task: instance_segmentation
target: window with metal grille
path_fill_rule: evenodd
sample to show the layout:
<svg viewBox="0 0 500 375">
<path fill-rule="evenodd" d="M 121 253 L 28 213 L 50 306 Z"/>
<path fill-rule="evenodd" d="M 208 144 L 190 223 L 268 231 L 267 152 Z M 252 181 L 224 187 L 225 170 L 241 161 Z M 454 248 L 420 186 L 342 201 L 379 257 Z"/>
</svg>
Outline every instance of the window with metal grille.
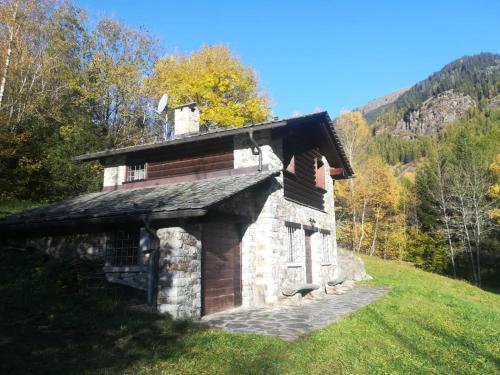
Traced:
<svg viewBox="0 0 500 375">
<path fill-rule="evenodd" d="M 322 249 L 322 262 L 325 263 L 330 263 L 331 261 L 331 241 L 329 233 L 321 233 Z"/>
<path fill-rule="evenodd" d="M 299 246 L 300 241 L 299 236 L 299 230 L 300 226 L 290 224 L 285 225 L 287 233 L 288 250 L 287 255 L 287 260 L 289 263 L 293 263 L 297 261 L 297 257 Z"/>
<path fill-rule="evenodd" d="M 146 170 L 144 162 L 143 164 L 139 164 L 129 165 L 127 169 L 127 181 L 133 181 L 144 180 L 146 177 Z"/>
<path fill-rule="evenodd" d="M 106 264 L 113 266 L 132 266 L 138 264 L 139 257 L 140 229 L 127 230 L 118 230 L 109 234 L 107 239 L 106 250 Z"/>
</svg>

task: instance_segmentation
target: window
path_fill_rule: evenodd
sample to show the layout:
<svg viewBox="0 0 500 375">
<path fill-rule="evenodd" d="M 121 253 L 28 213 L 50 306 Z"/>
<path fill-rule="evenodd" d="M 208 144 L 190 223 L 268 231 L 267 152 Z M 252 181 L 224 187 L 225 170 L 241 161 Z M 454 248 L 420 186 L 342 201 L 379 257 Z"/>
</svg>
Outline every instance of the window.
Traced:
<svg viewBox="0 0 500 375">
<path fill-rule="evenodd" d="M 322 263 L 327 264 L 331 263 L 331 241 L 329 232 L 323 231 L 320 232 L 321 236 L 322 258 Z"/>
<path fill-rule="evenodd" d="M 106 250 L 106 264 L 113 266 L 132 266 L 138 264 L 139 254 L 140 230 L 138 228 L 131 230 L 118 230 L 109 234 L 107 239 Z"/>
<path fill-rule="evenodd" d="M 146 176 L 146 170 L 144 162 L 143 164 L 139 164 L 129 165 L 127 169 L 127 181 L 129 182 L 133 181 L 144 180 Z"/>
<path fill-rule="evenodd" d="M 299 234 L 300 225 L 291 223 L 286 223 L 285 225 L 287 233 L 287 244 L 288 242 L 287 251 L 287 261 L 290 263 L 294 263 L 297 261 L 297 257 L 299 246 L 300 241 Z"/>
</svg>

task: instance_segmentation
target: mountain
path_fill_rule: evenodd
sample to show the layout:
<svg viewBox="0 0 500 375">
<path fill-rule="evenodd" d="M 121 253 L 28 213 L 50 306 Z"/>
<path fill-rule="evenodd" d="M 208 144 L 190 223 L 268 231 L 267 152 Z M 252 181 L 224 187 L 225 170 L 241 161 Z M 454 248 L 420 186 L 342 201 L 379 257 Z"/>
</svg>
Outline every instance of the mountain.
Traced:
<svg viewBox="0 0 500 375">
<path fill-rule="evenodd" d="M 473 107 L 488 108 L 500 105 L 500 54 L 482 53 L 477 55 L 462 57 L 446 65 L 439 71 L 408 89 L 399 90 L 371 101 L 359 108 L 371 126 L 375 134 L 390 132 L 397 135 L 428 134 L 442 130 L 447 124 L 456 120 L 462 116 Z"/>
<path fill-rule="evenodd" d="M 397 100 L 398 98 L 409 90 L 410 90 L 412 86 L 407 86 L 407 87 L 400 89 L 384 95 L 375 99 L 371 100 L 362 106 L 356 109 L 364 115 L 375 112 L 379 108 L 386 105 L 390 104 Z"/>
</svg>

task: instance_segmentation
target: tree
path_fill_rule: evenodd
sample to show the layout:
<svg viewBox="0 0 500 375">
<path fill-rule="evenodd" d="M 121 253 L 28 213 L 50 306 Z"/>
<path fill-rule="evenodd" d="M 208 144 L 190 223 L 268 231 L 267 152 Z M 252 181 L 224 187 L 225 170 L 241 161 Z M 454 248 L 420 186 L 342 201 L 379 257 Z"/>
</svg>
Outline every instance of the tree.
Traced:
<svg viewBox="0 0 500 375">
<path fill-rule="evenodd" d="M 2 103 L 4 94 L 7 77 L 9 71 L 10 63 L 14 41 L 14 38 L 17 31 L 18 30 L 17 25 L 19 2 L 17 1 L 12 4 L 8 4 L 3 8 L 4 12 L 1 13 L 7 13 L 7 19 L 9 18 L 10 12 L 11 14 L 10 20 L 6 20 L 2 22 L 7 30 L 8 35 L 6 45 L 5 59 L 2 61 L 3 65 L 2 73 L 0 81 L 0 108 L 2 107 Z"/>
<path fill-rule="evenodd" d="M 205 45 L 199 50 L 194 52 L 187 56 L 182 54 L 171 55 L 160 58 L 155 65 L 152 76 L 146 79 L 146 92 L 154 97 L 159 97 L 166 92 L 169 96 L 169 105 L 173 107 L 190 102 L 196 102 L 200 109 L 200 120 L 202 124 L 222 126 L 241 126 L 246 123 L 259 122 L 266 120 L 270 113 L 270 101 L 268 96 L 259 92 L 257 75 L 252 69 L 243 65 L 230 51 L 226 46 L 220 45 L 209 46 Z"/>
<path fill-rule="evenodd" d="M 489 207 L 487 200 L 488 182 L 488 164 L 485 159 L 485 154 L 481 152 L 482 142 L 477 142 L 473 135 L 464 128 L 460 128 L 456 135 L 453 151 L 454 161 L 452 168 L 452 174 L 451 187 L 455 210 L 458 214 L 457 227 L 462 238 L 466 249 L 470 256 L 473 279 L 477 286 L 481 286 L 481 248 L 487 224 L 487 218 Z"/>
<path fill-rule="evenodd" d="M 363 251 L 371 255 L 381 254 L 386 258 L 401 257 L 402 249 L 400 245 L 404 242 L 404 217 L 399 210 L 401 199 L 401 189 L 391 170 L 380 157 L 370 157 L 358 166 L 358 172 L 355 181 L 355 191 L 351 199 L 350 190 L 345 188 L 348 184 L 338 184 L 337 190 L 339 199 L 339 205 L 348 209 L 350 213 L 355 210 L 358 214 L 355 221 L 349 221 L 348 227 L 341 228 L 349 235 L 349 243 L 354 251 L 359 252 Z M 383 247 L 378 248 L 381 242 Z M 353 233 L 359 233 L 359 237 Z M 353 216 L 349 215 L 351 220 Z"/>
<path fill-rule="evenodd" d="M 101 19 L 91 34 L 87 47 L 87 58 L 84 75 L 84 81 L 80 88 L 80 105 L 91 113 L 93 121 L 100 127 L 107 136 L 108 147 L 116 147 L 130 145 L 146 141 L 150 136 L 145 122 L 148 100 L 142 93 L 142 86 L 145 75 L 150 74 L 155 59 L 156 41 L 147 33 L 141 30 L 132 29 L 125 25 L 110 19 Z"/>
<path fill-rule="evenodd" d="M 500 225 L 500 209 L 498 205 L 500 201 L 500 154 L 496 154 L 494 161 L 490 164 L 489 169 L 493 177 L 493 183 L 488 189 L 488 196 L 493 202 L 492 207 L 488 213 L 489 217 L 492 221 L 498 225 Z"/>
<path fill-rule="evenodd" d="M 451 180 L 449 162 L 440 146 L 436 143 L 433 148 L 435 151 L 429 158 L 427 162 L 419 172 L 418 176 L 419 212 L 420 219 L 423 227 L 427 232 L 439 231 L 442 229 L 447 240 L 450 261 L 452 266 L 453 276 L 456 277 L 455 254 L 456 250 L 454 244 L 452 229 L 452 200 L 450 188 Z"/>
<path fill-rule="evenodd" d="M 336 121 L 337 128 L 348 159 L 351 165 L 356 166 L 358 161 L 360 160 L 370 134 L 365 120 L 359 111 L 354 112 L 343 112 Z M 356 187 L 353 179 L 349 179 L 350 204 L 352 221 L 352 251 L 359 251 L 363 237 L 358 242 L 357 221 L 357 205 L 355 201 Z M 361 223 L 365 223 L 363 219 Z M 362 224 L 362 229 L 364 228 Z"/>
</svg>

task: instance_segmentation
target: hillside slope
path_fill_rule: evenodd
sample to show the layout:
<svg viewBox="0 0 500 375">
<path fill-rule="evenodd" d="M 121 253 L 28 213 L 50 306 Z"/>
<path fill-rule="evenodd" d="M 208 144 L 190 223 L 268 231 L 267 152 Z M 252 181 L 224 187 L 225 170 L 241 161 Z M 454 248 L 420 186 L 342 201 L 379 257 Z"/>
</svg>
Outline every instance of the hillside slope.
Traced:
<svg viewBox="0 0 500 375">
<path fill-rule="evenodd" d="M 424 272 L 406 264 L 364 257 L 368 271 L 375 279 L 367 285 L 383 285 L 392 288 L 387 295 L 337 323 L 294 342 L 249 334 L 231 334 L 216 330 L 208 330 L 188 322 L 173 322 L 169 319 L 127 308 L 119 295 L 94 288 L 88 289 L 70 268 L 63 268 L 41 255 L 2 251 L 3 258 L 0 268 L 0 373 L 19 374 L 63 373 L 188 374 L 389 374 L 496 374 L 500 358 L 500 296 L 483 291 L 463 282 Z"/>
<path fill-rule="evenodd" d="M 416 84 L 396 98 L 393 102 L 380 106 L 375 106 L 372 110 L 364 111 L 364 115 L 376 133 L 397 131 L 400 135 L 409 134 L 421 134 L 437 132 L 449 123 L 455 121 L 466 113 L 470 107 L 477 105 L 485 107 L 490 103 L 496 103 L 500 89 L 500 54 L 482 53 L 477 55 L 462 57 L 446 65 L 439 71 L 431 75 L 426 79 Z M 376 99 L 366 104 L 373 102 L 381 102 Z"/>
<path fill-rule="evenodd" d="M 362 106 L 355 110 L 360 111 L 364 115 L 369 114 L 381 107 L 392 103 L 398 99 L 402 95 L 408 91 L 413 86 L 409 86 L 389 93 L 375 99 L 371 100 Z"/>
</svg>

